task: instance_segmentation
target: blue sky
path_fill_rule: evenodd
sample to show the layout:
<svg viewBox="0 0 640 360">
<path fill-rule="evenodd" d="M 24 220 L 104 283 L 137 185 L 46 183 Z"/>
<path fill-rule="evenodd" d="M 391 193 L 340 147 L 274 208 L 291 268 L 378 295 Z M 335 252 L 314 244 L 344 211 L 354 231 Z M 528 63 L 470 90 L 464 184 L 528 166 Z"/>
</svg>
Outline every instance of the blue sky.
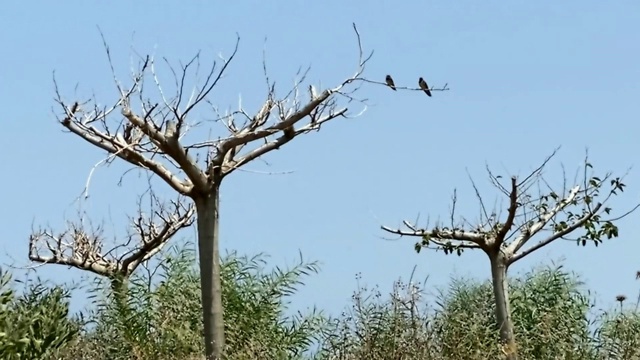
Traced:
<svg viewBox="0 0 640 360">
<path fill-rule="evenodd" d="M 207 56 L 232 53 L 236 32 L 241 36 L 240 53 L 211 99 L 222 108 L 236 106 L 239 94 L 248 108 L 255 109 L 265 96 L 261 52 L 266 49 L 270 76 L 280 84 L 291 84 L 298 67 L 312 66 L 309 80 L 331 86 L 353 72 L 358 57 L 351 22 L 357 23 L 366 50 L 375 50 L 365 76 L 382 81 L 389 72 L 399 86 L 413 86 L 421 75 L 434 87 L 448 83 L 451 91 L 434 93 L 432 99 L 419 92 L 394 92 L 379 86 L 364 87 L 361 93 L 372 105 L 360 119 L 337 119 L 318 133 L 308 134 L 265 158 L 271 165 L 250 164 L 247 169 L 294 173 L 283 175 L 265 175 L 237 171 L 223 184 L 221 230 L 222 248 L 243 253 L 268 252 L 274 264 L 292 264 L 300 250 L 306 258 L 322 261 L 322 273 L 311 278 L 296 297 L 295 307 L 317 306 L 335 313 L 345 307 L 356 284 L 355 273 L 362 273 L 364 282 L 388 289 L 399 276 L 407 278 L 416 264 L 416 278 L 430 277 L 429 288 L 445 285 L 453 274 L 485 279 L 490 275 L 485 255 L 465 253 L 462 258 L 430 252 L 415 254 L 412 240 L 387 241 L 379 225 L 399 225 L 403 218 L 447 219 L 453 188 L 458 188 L 458 209 L 472 219 L 479 212 L 466 171 L 471 174 L 490 203 L 501 195 L 490 187 L 484 169 L 486 162 L 503 175 L 525 175 L 559 145 L 563 147 L 546 173 L 551 182 L 561 183 L 561 163 L 573 174 L 588 146 L 595 169 L 622 173 L 635 164 L 627 179 L 628 191 L 611 205 L 618 210 L 629 209 L 638 198 L 640 183 L 637 166 L 640 80 L 638 28 L 640 5 L 637 1 L 598 2 L 410 1 L 401 2 L 328 0 L 321 2 L 284 1 L 258 2 L 177 2 L 125 1 L 5 2 L 0 9 L 0 42 L 5 50 L 0 58 L 0 99 L 2 109 L 0 140 L 5 149 L 0 156 L 5 175 L 0 178 L 3 227 L 1 263 L 25 267 L 28 236 L 33 225 L 49 225 L 62 230 L 65 220 L 73 219 L 77 206 L 73 201 L 81 191 L 91 168 L 104 154 L 72 135 L 64 133 L 51 111 L 54 106 L 53 70 L 68 101 L 96 94 L 104 104 L 116 97 L 97 26 L 101 28 L 111 48 L 116 70 L 125 78 L 133 50 L 183 62 L 200 50 Z M 582 275 L 606 306 L 619 292 L 634 297 L 639 288 L 632 277 L 639 268 L 638 213 L 619 222 L 621 237 L 596 248 L 557 243 L 516 264 L 511 273 L 526 271 L 533 265 L 563 258 L 566 266 Z M 116 230 L 124 225 L 124 212 L 132 212 L 140 186 L 132 175 L 122 188 L 115 185 L 125 166 L 100 167 L 93 180 L 92 197 L 82 205 L 96 222 L 104 222 Z M 80 278 L 80 271 L 50 266 L 37 270 L 41 276 L 61 282 Z M 160 187 L 160 194 L 172 195 L 168 187 Z M 186 230 L 180 237 L 191 238 L 193 230 Z"/>
</svg>

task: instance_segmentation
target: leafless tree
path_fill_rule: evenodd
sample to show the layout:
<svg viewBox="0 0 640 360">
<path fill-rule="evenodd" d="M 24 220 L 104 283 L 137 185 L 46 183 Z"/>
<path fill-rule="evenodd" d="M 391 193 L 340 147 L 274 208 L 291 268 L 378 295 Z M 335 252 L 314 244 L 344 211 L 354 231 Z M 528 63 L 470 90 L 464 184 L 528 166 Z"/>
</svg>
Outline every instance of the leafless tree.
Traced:
<svg viewBox="0 0 640 360">
<path fill-rule="evenodd" d="M 201 77 L 200 54 L 178 68 L 164 61 L 173 76 L 170 92 L 166 82 L 160 80 L 155 59 L 150 56 L 140 58 L 139 69 L 133 71 L 131 84 L 124 86 L 118 79 L 113 68 L 109 47 L 104 43 L 118 93 L 117 98 L 108 106 L 100 106 L 96 100 L 66 102 L 62 99 L 56 82 L 57 101 L 64 111 L 59 121 L 66 129 L 98 148 L 108 153 L 107 164 L 117 157 L 134 166 L 148 171 L 161 179 L 180 195 L 191 198 L 195 204 L 202 294 L 206 359 L 220 358 L 224 351 L 224 332 L 220 277 L 218 226 L 219 212 L 219 190 L 223 179 L 234 171 L 272 151 L 278 149 L 300 135 L 320 130 L 322 125 L 336 118 L 359 116 L 366 108 L 366 100 L 354 96 L 364 83 L 378 83 L 386 86 L 384 82 L 371 81 L 361 77 L 372 54 L 364 55 L 359 33 L 354 23 L 353 28 L 357 38 L 358 59 L 355 73 L 333 87 L 318 90 L 311 84 L 303 85 L 308 69 L 282 95 L 278 95 L 275 83 L 269 79 L 264 60 L 263 65 L 266 84 L 266 96 L 261 106 L 253 111 L 242 107 L 222 114 L 210 101 L 209 97 L 213 89 L 220 84 L 238 49 L 239 36 L 231 56 L 206 69 Z M 206 139 L 191 141 L 194 129 L 208 124 L 223 126 L 225 134 L 214 138 L 210 135 L 220 129 L 199 130 L 197 134 L 209 134 Z M 193 121 L 195 110 L 205 107 L 215 115 L 214 121 Z M 192 92 L 186 89 L 193 75 L 196 79 Z M 358 105 L 358 112 L 353 113 L 347 108 L 351 105 Z"/>
<path fill-rule="evenodd" d="M 511 316 L 507 280 L 507 270 L 513 263 L 546 246 L 557 240 L 567 240 L 574 241 L 583 246 L 589 243 L 600 244 L 604 238 L 610 239 L 619 235 L 615 222 L 635 210 L 637 206 L 630 211 L 614 218 L 605 218 L 612 210 L 606 205 L 611 197 L 623 191 L 625 186 L 620 177 L 613 177 L 610 173 L 601 178 L 593 175 L 592 166 L 586 156 L 583 168 L 578 171 L 570 189 L 565 175 L 563 190 L 557 191 L 543 178 L 543 170 L 556 152 L 555 150 L 539 167 L 521 180 L 511 176 L 508 185 L 503 185 L 501 176 L 495 176 L 487 166 L 490 182 L 509 200 L 505 218 L 497 209 L 489 211 L 473 179 L 472 183 L 480 208 L 479 221 L 456 220 L 456 196 L 454 190 L 453 203 L 448 226 L 439 225 L 422 227 L 408 221 L 403 221 L 404 228 L 381 227 L 384 231 L 402 236 L 408 236 L 421 238 L 415 245 L 415 250 L 429 249 L 442 250 L 446 254 L 462 254 L 465 249 L 480 249 L 489 257 L 491 269 L 493 290 L 496 303 L 496 318 L 499 326 L 503 352 L 508 359 L 517 359 L 516 344 Z"/>
<path fill-rule="evenodd" d="M 39 263 L 63 265 L 94 273 L 109 280 L 117 300 L 124 299 L 127 281 L 136 268 L 150 259 L 164 247 L 166 243 L 182 229 L 191 226 L 195 219 L 195 207 L 191 204 L 186 204 L 182 197 L 170 202 L 162 202 L 151 189 L 138 198 L 137 215 L 129 217 L 129 225 L 124 241 L 115 241 L 109 249 L 105 250 L 109 243 L 105 238 L 102 226 L 93 227 L 81 214 L 79 221 L 69 222 L 65 230 L 57 233 L 50 229 L 41 228 L 33 231 L 29 240 L 29 260 Z M 142 204 L 149 200 L 148 213 Z"/>
</svg>

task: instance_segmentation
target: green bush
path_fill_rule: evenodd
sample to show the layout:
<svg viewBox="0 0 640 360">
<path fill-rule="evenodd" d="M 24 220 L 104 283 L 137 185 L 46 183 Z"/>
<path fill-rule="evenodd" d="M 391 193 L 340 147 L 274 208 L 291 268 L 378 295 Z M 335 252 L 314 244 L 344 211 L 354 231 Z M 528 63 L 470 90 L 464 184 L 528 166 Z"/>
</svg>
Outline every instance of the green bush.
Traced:
<svg viewBox="0 0 640 360">
<path fill-rule="evenodd" d="M 536 269 L 510 281 L 511 307 L 520 359 L 591 359 L 593 355 L 590 339 L 588 314 L 590 307 L 589 297 L 576 276 L 557 267 Z M 459 279 L 453 280 L 449 292 L 441 299 L 441 309 L 436 316 L 435 323 L 439 336 L 442 355 L 447 358 L 465 358 L 469 357 L 498 358 L 502 356 L 501 351 L 497 346 L 498 340 L 498 329 L 495 318 L 492 288 L 489 282 L 480 283 Z"/>
<path fill-rule="evenodd" d="M 84 333 L 82 340 L 66 351 L 65 357 L 76 359 L 114 360 L 147 359 L 185 359 L 196 358 L 203 354 L 199 272 L 195 265 L 194 251 L 184 249 L 165 256 L 155 274 L 139 272 L 128 281 L 122 294 L 122 300 L 118 300 L 114 287 L 102 281 L 94 290 L 96 309 L 93 319 L 97 325 Z M 297 287 L 303 285 L 302 278 L 318 271 L 317 263 L 301 261 L 289 269 L 276 268 L 267 272 L 265 256 L 261 254 L 253 257 L 239 256 L 232 252 L 222 260 L 223 303 L 225 310 L 228 354 L 230 359 L 301 359 L 319 337 L 326 325 L 326 319 L 315 309 L 307 314 L 298 313 L 287 317 L 287 298 L 295 293 Z"/>
<path fill-rule="evenodd" d="M 332 335 L 324 339 L 319 359 L 408 359 L 501 359 L 503 355 L 498 347 L 498 330 L 495 319 L 492 288 L 489 282 L 478 282 L 465 279 L 453 279 L 447 291 L 442 293 L 435 302 L 437 308 L 431 309 L 422 288 L 397 282 L 387 298 L 377 288 L 372 290 L 362 287 L 354 294 L 352 306 L 335 320 Z M 520 359 L 596 359 L 596 351 L 590 331 L 588 316 L 591 306 L 588 295 L 574 274 L 563 271 L 561 267 L 536 269 L 510 281 L 512 312 L 517 334 Z"/>
<path fill-rule="evenodd" d="M 289 269 L 268 268 L 265 255 L 247 257 L 231 253 L 222 260 L 223 297 L 227 333 L 228 359 L 250 359 L 383 360 L 392 359 L 414 360 L 502 359 L 503 355 L 497 345 L 498 332 L 495 320 L 492 291 L 489 283 L 457 278 L 432 301 L 425 294 L 425 286 L 396 281 L 388 295 L 376 287 L 358 286 L 350 305 L 341 315 L 330 319 L 313 309 L 307 313 L 288 314 L 288 299 L 302 284 L 303 278 L 318 271 L 317 263 L 300 261 Z M 202 330 L 198 271 L 193 251 L 184 249 L 163 255 L 156 268 L 138 272 L 130 279 L 99 280 L 91 293 L 94 307 L 90 315 L 91 325 L 81 323 L 82 318 L 70 316 L 68 310 L 68 291 L 59 286 L 45 287 L 39 280 L 27 284 L 19 297 L 12 289 L 10 275 L 0 272 L 0 359 L 84 359 L 109 360 L 130 359 L 193 360 L 202 358 Z M 512 313 L 517 334 L 520 360 L 546 359 L 615 360 L 640 359 L 640 313 L 637 306 L 624 308 L 620 297 L 620 308 L 606 312 L 590 322 L 591 298 L 576 275 L 557 267 L 542 267 L 510 280 Z"/>
<path fill-rule="evenodd" d="M 0 270 L 0 358 L 4 360 L 21 359 L 40 359 L 49 356 L 69 343 L 79 334 L 81 327 L 80 322 L 69 317 L 69 291 L 58 286 L 47 288 L 38 279 L 33 283 L 28 283 L 22 294 L 17 295 L 12 288 L 11 274 Z"/>
<path fill-rule="evenodd" d="M 599 320 L 600 324 L 595 332 L 598 358 L 603 359 L 617 360 L 640 359 L 640 314 L 637 310 L 637 306 L 633 309 L 625 310 L 621 309 L 614 312 L 605 312 Z"/>
</svg>

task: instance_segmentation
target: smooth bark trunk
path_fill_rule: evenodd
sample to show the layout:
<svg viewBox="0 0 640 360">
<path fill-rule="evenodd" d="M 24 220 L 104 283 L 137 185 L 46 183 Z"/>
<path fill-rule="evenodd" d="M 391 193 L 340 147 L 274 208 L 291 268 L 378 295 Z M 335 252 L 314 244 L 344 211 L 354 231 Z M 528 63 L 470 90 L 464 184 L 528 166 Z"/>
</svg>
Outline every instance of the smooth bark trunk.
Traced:
<svg viewBox="0 0 640 360">
<path fill-rule="evenodd" d="M 500 339 L 503 351 L 506 355 L 506 359 L 511 360 L 518 360 L 513 324 L 511 317 L 507 279 L 506 275 L 507 271 L 507 265 L 505 257 L 500 251 L 495 254 L 490 255 L 492 278 L 492 283 L 496 308 L 496 318 L 500 333 Z"/>
<path fill-rule="evenodd" d="M 224 347 L 224 330 L 221 283 L 220 273 L 219 238 L 218 226 L 219 222 L 219 185 L 215 185 L 210 194 L 194 199 L 197 212 L 197 223 L 199 258 L 201 278 L 202 313 L 203 313 L 205 349 L 206 360 L 217 360 L 222 358 Z"/>
</svg>

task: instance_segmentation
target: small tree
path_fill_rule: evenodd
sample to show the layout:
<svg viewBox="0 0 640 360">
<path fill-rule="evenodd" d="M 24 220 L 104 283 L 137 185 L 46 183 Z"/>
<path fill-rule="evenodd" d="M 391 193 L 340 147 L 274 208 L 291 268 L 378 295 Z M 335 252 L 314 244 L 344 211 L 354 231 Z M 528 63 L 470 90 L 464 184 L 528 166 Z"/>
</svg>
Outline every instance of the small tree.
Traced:
<svg viewBox="0 0 640 360">
<path fill-rule="evenodd" d="M 190 121 L 195 109 L 210 103 L 209 95 L 219 83 L 238 50 L 239 38 L 231 56 L 218 68 L 216 62 L 205 72 L 204 79 L 191 93 L 186 88 L 192 75 L 199 76 L 200 54 L 176 70 L 169 65 L 175 85 L 175 95 L 170 97 L 158 74 L 154 58 L 148 56 L 141 59 L 139 69 L 133 71 L 132 84 L 126 88 L 116 79 L 117 97 L 107 108 L 97 106 L 98 102 L 65 102 L 56 88 L 57 100 L 64 112 L 59 121 L 67 130 L 109 154 L 109 159 L 118 158 L 134 166 L 148 171 L 161 179 L 179 194 L 191 198 L 195 204 L 196 212 L 206 359 L 220 359 L 224 351 L 224 328 L 221 289 L 218 229 L 220 184 L 224 178 L 244 165 L 284 145 L 300 135 L 319 130 L 324 123 L 339 117 L 347 117 L 348 109 L 338 103 L 341 98 L 350 103 L 358 100 L 353 95 L 358 88 L 357 84 L 369 58 L 364 56 L 358 32 L 354 24 L 358 43 L 359 57 L 355 74 L 334 87 L 316 91 L 313 85 L 308 85 L 307 97 L 301 85 L 306 74 L 281 96 L 277 95 L 275 83 L 268 78 L 265 64 L 267 90 L 265 102 L 253 113 L 241 106 L 235 111 L 221 114 L 212 106 L 217 119 L 214 123 L 223 125 L 229 133 L 214 139 L 206 139 L 187 143 L 186 136 L 191 129 L 207 123 Z M 109 63 L 112 64 L 109 49 L 105 44 Z M 148 94 L 155 87 L 156 94 Z M 121 118 L 115 111 L 120 110 Z"/>
<path fill-rule="evenodd" d="M 590 242 L 597 246 L 606 238 L 618 237 L 618 228 L 613 222 L 627 215 L 632 211 L 615 218 L 607 219 L 602 216 L 611 212 L 611 208 L 605 205 L 611 197 L 623 191 L 625 186 L 620 177 L 612 177 L 610 173 L 601 178 L 592 174 L 592 166 L 586 157 L 579 181 L 571 188 L 565 188 L 560 191 L 554 191 L 542 176 L 542 171 L 556 152 L 554 151 L 540 166 L 519 182 L 515 176 L 511 177 L 508 187 L 500 182 L 501 177 L 495 175 L 487 168 L 491 183 L 507 197 L 509 206 L 505 218 L 501 221 L 499 212 L 488 210 L 476 185 L 471 181 L 481 208 L 479 222 L 473 225 L 465 219 L 456 223 L 456 196 L 454 192 L 449 226 L 419 227 L 407 221 L 402 221 L 407 229 L 382 226 L 383 230 L 394 234 L 422 238 L 414 246 L 419 253 L 423 248 L 441 250 L 446 254 L 460 254 L 467 249 L 479 249 L 489 256 L 496 318 L 503 352 L 508 359 L 518 359 L 507 284 L 507 269 L 515 262 L 559 239 L 572 240 L 583 246 Z M 530 189 L 549 189 L 535 194 Z"/>
<path fill-rule="evenodd" d="M 69 223 L 64 231 L 57 233 L 50 229 L 39 228 L 33 231 L 29 239 L 29 259 L 36 263 L 65 265 L 93 273 L 109 280 L 114 295 L 124 307 L 126 295 L 128 279 L 139 266 L 149 260 L 165 246 L 181 229 L 191 226 L 194 221 L 195 210 L 192 204 L 184 204 L 184 198 L 180 197 L 167 203 L 158 198 L 150 187 L 145 193 L 138 198 L 136 216 L 129 216 L 129 224 L 125 238 L 109 247 L 101 226 L 91 227 L 91 223 L 80 214 L 79 221 Z M 143 203 L 150 203 L 149 207 L 145 209 Z"/>
</svg>

